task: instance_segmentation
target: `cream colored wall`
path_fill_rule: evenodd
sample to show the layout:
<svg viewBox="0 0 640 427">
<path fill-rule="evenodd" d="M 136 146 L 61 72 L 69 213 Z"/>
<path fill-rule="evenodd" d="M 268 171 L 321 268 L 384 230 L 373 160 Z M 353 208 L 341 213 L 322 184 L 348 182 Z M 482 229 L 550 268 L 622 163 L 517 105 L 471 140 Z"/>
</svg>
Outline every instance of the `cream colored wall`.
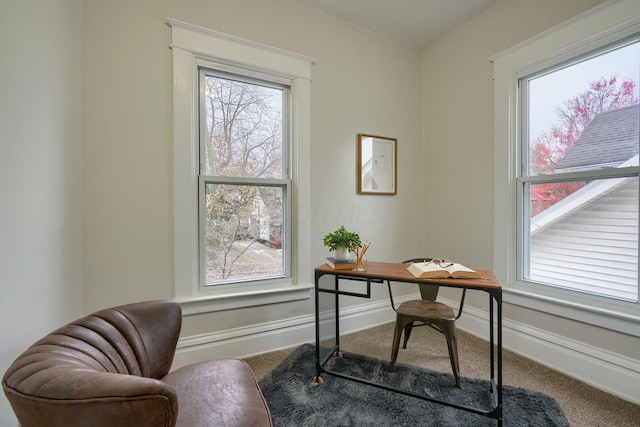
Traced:
<svg viewBox="0 0 640 427">
<path fill-rule="evenodd" d="M 3 0 L 0 9 L 0 51 L 2 55 L 0 70 L 0 236 L 0 374 L 4 374 L 10 363 L 34 341 L 60 325 L 80 316 L 82 312 L 82 257 L 81 242 L 82 220 L 82 156 L 81 133 L 82 128 L 80 50 L 81 10 L 79 0 Z M 17 422 L 3 393 L 0 397 L 0 426 L 16 426 Z"/>
<path fill-rule="evenodd" d="M 530 1 L 526 0 L 503 0 L 479 16 L 466 23 L 426 49 L 423 54 L 423 72 L 425 108 L 425 176 L 426 198 L 425 221 L 428 225 L 425 235 L 425 245 L 428 253 L 454 258 L 464 263 L 480 268 L 492 269 L 493 205 L 493 177 L 494 117 L 492 67 L 489 57 L 599 4 L 600 0 L 569 0 L 560 2 L 553 0 Z M 505 308 L 505 318 L 553 334 L 627 357 L 633 360 L 640 360 L 640 342 L 637 338 L 555 316 L 507 304 Z M 486 307 L 486 300 L 471 296 L 471 303 L 478 307 Z"/>
<path fill-rule="evenodd" d="M 493 209 L 493 68 L 489 60 L 490 56 L 568 19 L 598 4 L 602 0 L 542 0 L 533 2 L 528 0 L 503 0 L 483 13 L 464 24 L 424 50 L 423 57 L 425 153 L 425 183 L 427 199 L 425 217 L 428 226 L 425 235 L 426 249 L 431 253 L 464 261 L 479 268 L 492 269 Z"/>
<path fill-rule="evenodd" d="M 199 0 L 109 1 L 87 0 L 83 2 L 83 61 L 85 126 L 84 169 L 85 226 L 84 231 L 84 310 L 88 312 L 108 306 L 146 299 L 172 297 L 172 157 L 170 28 L 165 23 L 167 17 L 316 58 L 312 69 L 311 206 L 305 206 L 312 223 L 312 265 L 321 264 L 329 253 L 321 244 L 323 235 L 343 224 L 371 240 L 370 259 L 396 260 L 420 250 L 422 222 L 421 159 L 422 142 L 421 55 L 419 50 L 282 0 Z M 398 138 L 399 196 L 357 196 L 355 188 L 356 135 L 363 132 Z M 305 301 L 185 317 L 182 336 L 193 336 L 313 313 L 313 299 Z M 386 297 L 385 289 L 379 288 L 374 296 Z"/>
</svg>

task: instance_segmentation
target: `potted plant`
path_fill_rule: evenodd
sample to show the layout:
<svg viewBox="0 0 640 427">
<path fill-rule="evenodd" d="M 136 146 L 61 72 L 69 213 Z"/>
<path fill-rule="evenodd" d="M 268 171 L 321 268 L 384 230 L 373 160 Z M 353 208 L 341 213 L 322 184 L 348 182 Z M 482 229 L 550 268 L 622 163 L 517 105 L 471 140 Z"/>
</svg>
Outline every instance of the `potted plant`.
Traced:
<svg viewBox="0 0 640 427">
<path fill-rule="evenodd" d="M 359 234 L 354 232 L 347 231 L 343 225 L 335 231 L 324 236 L 323 241 L 324 246 L 329 247 L 330 251 L 334 251 L 334 258 L 337 260 L 344 261 L 349 260 L 349 251 L 355 251 L 362 246 Z"/>
</svg>

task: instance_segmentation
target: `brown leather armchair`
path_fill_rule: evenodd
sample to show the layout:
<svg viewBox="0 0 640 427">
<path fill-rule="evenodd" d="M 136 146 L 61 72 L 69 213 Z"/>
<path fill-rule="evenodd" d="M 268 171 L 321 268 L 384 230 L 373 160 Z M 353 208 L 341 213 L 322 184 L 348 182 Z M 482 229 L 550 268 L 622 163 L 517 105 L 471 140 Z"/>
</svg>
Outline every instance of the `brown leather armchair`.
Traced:
<svg viewBox="0 0 640 427">
<path fill-rule="evenodd" d="M 244 426 L 272 426 L 270 412 L 250 367 L 244 361 L 233 359 L 207 361 L 186 366 L 169 373 L 181 327 L 182 318 L 180 305 L 169 301 L 149 301 L 102 310 L 59 328 L 35 343 L 15 360 L 4 375 L 2 382 L 4 391 L 22 427 L 39 426 Z"/>
</svg>

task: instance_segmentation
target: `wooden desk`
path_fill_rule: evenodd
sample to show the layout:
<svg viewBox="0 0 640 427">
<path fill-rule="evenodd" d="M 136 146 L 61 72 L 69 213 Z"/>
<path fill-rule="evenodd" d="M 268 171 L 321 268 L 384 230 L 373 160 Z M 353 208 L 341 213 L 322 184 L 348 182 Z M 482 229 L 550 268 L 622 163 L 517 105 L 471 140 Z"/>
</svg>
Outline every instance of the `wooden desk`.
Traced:
<svg viewBox="0 0 640 427">
<path fill-rule="evenodd" d="M 323 381 L 321 375 L 323 373 L 355 381 L 463 410 L 483 415 L 498 420 L 498 426 L 502 426 L 502 287 L 492 271 L 480 270 L 482 279 L 417 279 L 408 271 L 406 264 L 375 262 L 368 262 L 367 271 L 357 272 L 349 270 L 336 270 L 325 264 L 315 267 L 316 360 L 316 376 L 313 380 L 321 385 Z M 489 296 L 490 373 L 491 392 L 493 396 L 493 407 L 490 411 L 440 400 L 409 390 L 398 389 L 370 381 L 365 378 L 358 378 L 331 371 L 325 368 L 325 364 L 330 358 L 340 354 L 340 310 L 339 299 L 340 295 L 364 298 L 371 298 L 371 283 L 383 283 L 387 281 L 426 284 L 430 283 L 446 287 L 462 288 L 486 292 Z M 324 341 L 321 337 L 321 322 L 327 319 L 327 315 L 335 314 L 335 343 L 329 346 L 320 344 Z M 366 292 L 348 291 L 340 288 L 340 280 L 357 281 L 366 283 Z M 335 295 L 328 310 L 320 308 L 320 294 L 331 294 Z M 326 275 L 334 276 L 333 284 L 324 287 L 320 285 L 320 278 Z M 494 332 L 494 321 L 496 326 Z"/>
</svg>

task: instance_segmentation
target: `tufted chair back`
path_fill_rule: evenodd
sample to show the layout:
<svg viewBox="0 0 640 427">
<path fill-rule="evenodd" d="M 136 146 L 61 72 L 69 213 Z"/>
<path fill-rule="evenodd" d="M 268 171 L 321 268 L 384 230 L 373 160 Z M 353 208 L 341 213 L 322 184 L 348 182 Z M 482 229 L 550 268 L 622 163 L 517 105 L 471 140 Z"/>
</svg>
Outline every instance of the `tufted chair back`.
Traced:
<svg viewBox="0 0 640 427">
<path fill-rule="evenodd" d="M 2 385 L 21 426 L 173 426 L 176 422 L 178 407 L 176 392 L 161 379 L 170 371 L 180 331 L 182 319 L 180 305 L 169 301 L 149 301 L 102 310 L 59 328 L 35 343 L 16 359 L 4 375 Z"/>
</svg>

